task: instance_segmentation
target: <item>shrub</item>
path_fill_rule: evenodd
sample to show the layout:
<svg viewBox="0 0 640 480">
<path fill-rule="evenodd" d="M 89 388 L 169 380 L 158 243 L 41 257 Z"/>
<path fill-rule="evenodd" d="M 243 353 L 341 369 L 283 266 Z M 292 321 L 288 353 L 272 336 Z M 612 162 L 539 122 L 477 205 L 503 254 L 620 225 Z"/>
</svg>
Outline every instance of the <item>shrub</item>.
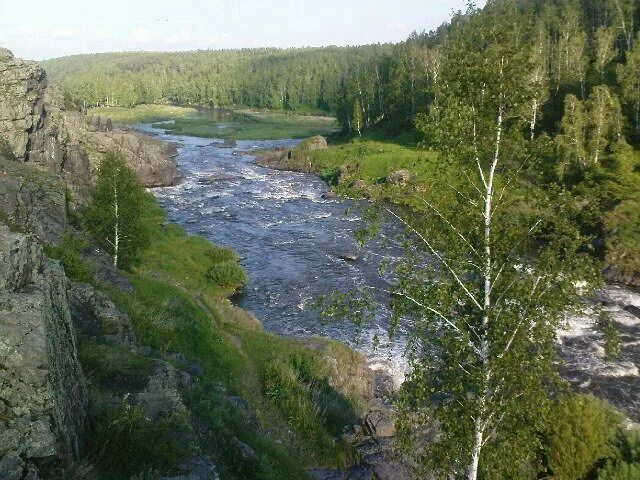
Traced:
<svg viewBox="0 0 640 480">
<path fill-rule="evenodd" d="M 546 442 L 546 454 L 549 466 L 558 480 L 575 480 L 582 479 L 596 467 L 597 463 L 609 454 L 609 442 L 613 438 L 618 421 L 617 417 L 606 403 L 591 396 L 581 395 L 568 395 L 559 400 L 552 410 Z"/>
<path fill-rule="evenodd" d="M 236 287 L 246 284 L 248 279 L 245 270 L 234 260 L 230 261 L 224 261 L 216 263 L 209 267 L 206 274 L 207 281 L 218 286 L 223 286 Z"/>
<path fill-rule="evenodd" d="M 603 468 L 599 470 L 597 480 L 633 480 L 640 479 L 640 430 L 633 430 L 627 431 L 619 430 L 613 446 L 614 447 L 613 458 L 609 460 Z"/>
<path fill-rule="evenodd" d="M 45 251 L 48 257 L 55 259 L 60 261 L 65 270 L 66 275 L 71 279 L 80 282 L 90 283 L 93 279 L 94 270 L 90 264 L 83 259 L 82 252 L 88 248 L 89 243 L 86 237 L 76 235 L 71 232 L 65 232 L 60 245 L 50 245 L 45 247 Z"/>
<path fill-rule="evenodd" d="M 620 463 L 608 462 L 598 473 L 598 480 L 635 480 L 640 479 L 640 464 L 631 464 L 624 462 Z"/>
<path fill-rule="evenodd" d="M 337 455 L 338 464 L 348 463 L 350 453 L 338 446 L 335 440 L 343 431 L 346 426 L 355 423 L 356 416 L 352 405 L 346 398 L 329 386 L 317 361 L 308 356 L 300 355 L 292 357 L 290 361 L 276 360 L 266 364 L 262 377 L 264 394 L 285 417 L 290 425 L 307 440 L 321 458 L 336 460 Z"/>
<path fill-rule="evenodd" d="M 140 406 L 128 404 L 126 398 L 119 407 L 106 409 L 97 415 L 92 439 L 99 469 L 110 479 L 128 479 L 134 475 L 143 474 L 151 469 L 166 471 L 194 452 L 190 427 L 185 415 L 176 413 L 155 421 L 148 418 Z"/>
<path fill-rule="evenodd" d="M 153 360 L 134 353 L 123 347 L 115 345 L 101 344 L 83 338 L 79 343 L 79 357 L 86 376 L 97 386 L 114 390 L 129 391 L 144 387 L 150 374 L 153 370 Z"/>
<path fill-rule="evenodd" d="M 599 313 L 597 325 L 599 330 L 603 333 L 605 342 L 604 348 L 605 350 L 605 355 L 607 359 L 615 359 L 620 355 L 622 346 L 620 334 L 608 312 L 602 311 Z"/>
</svg>

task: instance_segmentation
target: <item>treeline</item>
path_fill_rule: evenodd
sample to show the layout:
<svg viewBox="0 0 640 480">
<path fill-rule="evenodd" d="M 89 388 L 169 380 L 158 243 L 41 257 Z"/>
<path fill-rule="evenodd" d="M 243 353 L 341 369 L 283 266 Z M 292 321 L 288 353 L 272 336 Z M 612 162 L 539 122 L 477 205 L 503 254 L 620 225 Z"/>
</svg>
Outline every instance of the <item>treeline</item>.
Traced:
<svg viewBox="0 0 640 480">
<path fill-rule="evenodd" d="M 69 56 L 43 62 L 50 79 L 62 86 L 68 101 L 80 106 L 129 106 L 168 102 L 180 105 L 215 107 L 243 106 L 281 110 L 336 112 L 344 81 L 343 75 L 353 66 L 370 62 L 392 50 L 392 45 L 368 45 L 370 46 L 287 49 L 255 49 L 181 52 L 128 52 Z"/>
<path fill-rule="evenodd" d="M 556 133 L 564 113 L 565 96 L 570 95 L 582 102 L 588 101 L 594 91 L 601 98 L 604 87 L 611 100 L 624 115 L 624 131 L 631 138 L 638 142 L 640 134 L 640 44 L 636 37 L 640 26 L 640 3 L 636 0 L 517 0 L 517 17 L 526 20 L 530 42 L 526 51 L 531 65 L 530 84 L 536 91 L 536 100 L 527 108 L 533 133 Z M 430 112 L 440 83 L 442 64 L 448 54 L 450 32 L 454 29 L 470 28 L 470 15 L 490 15 L 490 9 L 456 14 L 450 24 L 443 25 L 436 31 L 413 36 L 367 63 L 351 65 L 346 73 L 337 113 L 343 127 L 355 135 L 374 125 L 388 123 L 413 125 L 418 115 Z M 510 39 L 504 38 L 504 47 L 509 48 Z M 505 55 L 520 53 L 505 51 Z M 514 18 L 503 21 L 518 21 Z"/>
</svg>

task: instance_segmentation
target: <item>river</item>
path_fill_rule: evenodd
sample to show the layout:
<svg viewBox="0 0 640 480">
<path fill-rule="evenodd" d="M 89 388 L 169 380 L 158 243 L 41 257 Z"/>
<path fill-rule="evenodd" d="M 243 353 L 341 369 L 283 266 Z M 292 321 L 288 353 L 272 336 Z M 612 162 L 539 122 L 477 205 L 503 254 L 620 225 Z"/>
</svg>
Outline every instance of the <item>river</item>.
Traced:
<svg viewBox="0 0 640 480">
<path fill-rule="evenodd" d="M 353 233 L 364 224 L 357 212 L 362 203 L 339 199 L 323 199 L 327 185 L 314 175 L 272 170 L 255 165 L 251 151 L 259 148 L 294 147 L 300 140 L 256 141 L 239 141 L 234 148 L 219 148 L 209 139 L 170 135 L 146 125 L 139 125 L 138 130 L 158 135 L 178 146 L 177 164 L 184 178 L 180 185 L 153 190 L 171 220 L 183 226 L 189 233 L 202 235 L 217 244 L 230 247 L 237 251 L 251 279 L 236 301 L 238 305 L 254 313 L 268 331 L 290 336 L 324 336 L 344 342 L 366 354 L 373 369 L 390 373 L 398 385 L 408 368 L 402 353 L 406 344 L 404 331 L 391 343 L 386 334 L 388 324 L 384 313 L 360 330 L 348 321 L 325 322 L 312 304 L 321 296 L 336 290 L 347 292 L 364 285 L 383 286 L 385 281 L 377 275 L 380 259 L 399 255 L 401 250 L 394 243 L 393 229 L 388 230 L 384 247 L 379 239 L 359 251 Z M 563 362 L 562 373 L 576 389 L 606 398 L 636 421 L 640 419 L 640 293 L 626 288 L 610 286 L 599 294 L 598 300 L 610 314 L 621 334 L 622 354 L 615 360 L 605 359 L 604 339 L 594 323 L 595 313 L 587 309 L 584 315 L 568 318 L 568 328 L 559 333 L 558 345 Z"/>
<path fill-rule="evenodd" d="M 254 141 L 238 141 L 234 148 L 219 148 L 208 139 L 168 134 L 147 125 L 138 125 L 137 130 L 158 135 L 163 139 L 175 143 L 178 148 L 177 165 L 184 179 L 178 186 L 156 189 L 154 193 L 172 221 L 181 225 L 190 233 L 204 236 L 216 244 L 232 248 L 240 255 L 242 264 L 250 277 L 249 283 L 234 300 L 239 306 L 252 312 L 263 324 L 266 330 L 283 335 L 296 336 L 323 336 L 344 342 L 366 354 L 372 368 L 390 372 L 397 383 L 401 382 L 406 368 L 403 352 L 405 342 L 403 332 L 393 341 L 388 341 L 386 317 L 383 312 L 376 320 L 359 329 L 348 320 L 334 321 L 321 320 L 314 303 L 318 298 L 335 290 L 347 292 L 364 285 L 379 286 L 384 283 L 378 273 L 379 261 L 390 252 L 400 252 L 393 245 L 393 235 L 379 239 L 359 250 L 353 233 L 363 225 L 359 212 L 360 203 L 347 200 L 322 198 L 328 186 L 314 175 L 272 170 L 256 165 L 250 152 L 256 148 L 294 147 L 300 140 Z"/>
</svg>

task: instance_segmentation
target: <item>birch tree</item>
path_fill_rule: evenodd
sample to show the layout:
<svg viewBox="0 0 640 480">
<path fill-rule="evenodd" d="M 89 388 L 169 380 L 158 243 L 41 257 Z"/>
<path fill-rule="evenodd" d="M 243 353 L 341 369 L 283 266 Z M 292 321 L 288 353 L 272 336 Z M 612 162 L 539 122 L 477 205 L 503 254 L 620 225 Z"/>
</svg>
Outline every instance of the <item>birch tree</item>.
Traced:
<svg viewBox="0 0 640 480">
<path fill-rule="evenodd" d="M 145 198 L 145 192 L 139 184 L 133 172 L 128 168 L 121 155 L 116 152 L 109 152 L 104 157 L 99 167 L 96 183 L 93 189 L 91 202 L 85 213 L 85 219 L 88 229 L 107 250 L 112 257 L 114 267 L 121 268 L 128 268 L 136 264 L 140 254 L 147 245 L 149 240 L 147 231 L 144 225 L 142 216 Z"/>
<path fill-rule="evenodd" d="M 561 178 L 574 167 L 583 172 L 587 165 L 587 153 L 586 136 L 587 120 L 583 103 L 574 95 L 570 94 L 565 97 L 564 115 L 561 122 L 561 133 L 555 138 L 558 161 L 556 172 L 560 178 Z"/>
<path fill-rule="evenodd" d="M 473 14 L 452 30 L 447 55 L 443 57 L 437 100 L 438 122 L 432 130 L 442 163 L 432 175 L 429 190 L 411 201 L 416 207 L 410 216 L 386 207 L 388 215 L 406 227 L 408 248 L 404 260 L 395 265 L 395 281 L 388 291 L 392 299 L 393 325 L 405 322 L 413 328 L 408 353 L 412 369 L 401 391 L 400 437 L 410 445 L 417 425 L 431 423 L 438 427 L 435 439 L 423 446 L 413 443 L 412 450 L 420 466 L 419 477 L 486 479 L 522 478 L 538 469 L 539 436 L 548 411 L 549 395 L 556 378 L 553 367 L 555 333 L 567 308 L 577 303 L 576 280 L 582 280 L 590 261 L 578 253 L 583 240 L 563 219 L 561 198 L 551 199 L 533 185 L 532 165 L 536 162 L 527 139 L 529 119 L 523 106 L 531 104 L 534 96 L 529 81 L 532 75 L 530 25 L 518 14 L 516 2 L 489 2 L 482 16 Z"/>
<path fill-rule="evenodd" d="M 616 96 L 612 93 L 606 85 L 595 86 L 592 92 L 587 103 L 587 107 L 589 114 L 588 137 L 588 143 L 591 163 L 595 165 L 599 164 L 608 146 L 620 138 L 622 133 L 622 117 L 619 103 Z"/>
<path fill-rule="evenodd" d="M 635 47 L 631 50 L 627 52 L 626 60 L 626 64 L 620 64 L 617 68 L 617 74 L 618 80 L 621 86 L 622 97 L 625 102 L 633 120 L 635 134 L 640 136 L 640 46 L 640 32 L 636 40 Z"/>
</svg>

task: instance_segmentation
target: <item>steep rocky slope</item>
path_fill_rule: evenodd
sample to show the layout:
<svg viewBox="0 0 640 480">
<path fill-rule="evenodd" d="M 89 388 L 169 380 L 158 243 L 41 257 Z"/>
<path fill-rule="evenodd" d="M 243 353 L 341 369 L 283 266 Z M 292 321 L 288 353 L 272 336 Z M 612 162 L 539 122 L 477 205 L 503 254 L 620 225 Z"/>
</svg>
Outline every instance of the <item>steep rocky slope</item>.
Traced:
<svg viewBox="0 0 640 480">
<path fill-rule="evenodd" d="M 175 153 L 175 148 L 165 143 L 138 133 L 113 129 L 110 121 L 87 116 L 82 113 L 66 111 L 60 93 L 48 85 L 46 74 L 36 63 L 15 58 L 9 50 L 0 48 L 0 148 L 18 161 L 33 164 L 45 171 L 59 175 L 65 179 L 73 195 L 70 203 L 81 202 L 86 199 L 101 157 L 108 149 L 121 152 L 144 186 L 151 187 L 171 185 L 176 181 L 177 173 L 172 157 Z"/>
<path fill-rule="evenodd" d="M 63 270 L 57 262 L 45 259 L 40 245 L 34 236 L 9 232 L 8 228 L 0 224 L 0 420 L 0 478 L 6 479 L 37 478 L 35 465 L 46 466 L 59 460 L 71 461 L 79 459 L 84 444 L 87 394 L 85 384 L 76 349 L 76 341 L 67 299 L 67 281 Z"/>
</svg>

